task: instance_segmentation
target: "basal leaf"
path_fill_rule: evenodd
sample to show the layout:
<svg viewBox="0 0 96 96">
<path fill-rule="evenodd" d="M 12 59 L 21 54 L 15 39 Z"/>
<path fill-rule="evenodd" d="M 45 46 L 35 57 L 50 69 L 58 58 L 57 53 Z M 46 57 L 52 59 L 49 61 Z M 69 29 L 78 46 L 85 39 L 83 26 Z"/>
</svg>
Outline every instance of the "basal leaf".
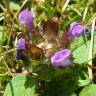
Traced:
<svg viewBox="0 0 96 96">
<path fill-rule="evenodd" d="M 74 63 L 76 63 L 80 64 L 88 62 L 88 58 L 90 45 L 90 41 L 87 41 L 86 44 L 84 43 L 75 50 L 73 51 L 73 55 L 75 59 L 74 58 Z M 93 49 L 93 58 L 96 53 L 96 42 L 95 44 L 96 40 L 96 36 L 94 36 L 94 42 L 93 46 L 94 44 Z"/>
<path fill-rule="evenodd" d="M 90 85 L 83 88 L 80 93 L 79 96 L 96 96 L 96 84 L 90 84 Z"/>
<path fill-rule="evenodd" d="M 6 87 L 5 91 L 3 96 L 35 96 L 36 82 L 33 78 L 23 75 L 20 75 L 16 76 L 10 81 Z"/>
<path fill-rule="evenodd" d="M 79 86 L 85 86 L 89 84 L 90 84 L 90 79 L 88 78 L 84 80 L 79 80 Z"/>
</svg>

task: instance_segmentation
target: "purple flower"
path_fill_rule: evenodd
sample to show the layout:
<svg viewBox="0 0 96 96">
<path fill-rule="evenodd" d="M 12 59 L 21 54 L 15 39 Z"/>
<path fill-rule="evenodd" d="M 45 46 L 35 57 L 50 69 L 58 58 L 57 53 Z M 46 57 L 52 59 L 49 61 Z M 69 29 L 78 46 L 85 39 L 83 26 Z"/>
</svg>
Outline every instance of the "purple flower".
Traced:
<svg viewBox="0 0 96 96">
<path fill-rule="evenodd" d="M 33 26 L 33 21 L 35 17 L 35 16 L 32 12 L 27 9 L 22 11 L 21 11 L 19 15 L 19 21 L 20 23 L 25 25 L 27 29 L 28 28 L 29 28 Z"/>
<path fill-rule="evenodd" d="M 17 50 L 15 54 L 16 59 L 20 59 L 22 57 L 22 53 L 26 51 L 25 43 L 25 39 L 22 38 L 18 40 L 17 46 Z"/>
<path fill-rule="evenodd" d="M 66 67 L 72 64 L 72 61 L 70 59 L 72 55 L 70 50 L 66 49 L 62 49 L 64 50 L 61 50 L 55 53 L 51 58 L 51 62 L 54 67 Z"/>
<path fill-rule="evenodd" d="M 26 50 L 25 43 L 25 39 L 22 38 L 18 40 L 17 46 L 18 50 Z"/>
<path fill-rule="evenodd" d="M 80 37 L 81 35 L 84 31 L 84 26 L 76 22 L 72 22 L 74 23 L 71 23 L 70 28 L 68 32 L 69 40 L 71 39 L 71 40 L 75 37 Z"/>
</svg>

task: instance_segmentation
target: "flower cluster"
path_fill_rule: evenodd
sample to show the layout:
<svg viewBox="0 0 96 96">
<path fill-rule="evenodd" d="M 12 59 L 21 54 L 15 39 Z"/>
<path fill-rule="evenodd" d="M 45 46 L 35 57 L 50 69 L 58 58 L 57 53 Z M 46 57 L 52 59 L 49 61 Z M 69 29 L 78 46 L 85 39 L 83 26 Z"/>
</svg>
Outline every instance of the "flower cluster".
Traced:
<svg viewBox="0 0 96 96">
<path fill-rule="evenodd" d="M 33 23 L 35 16 L 32 12 L 27 9 L 22 11 L 21 11 L 19 15 L 19 22 L 20 24 L 25 26 L 26 30 L 26 32 L 31 32 L 32 29 L 34 25 L 34 21 Z M 17 45 L 16 58 L 19 59 L 22 53 L 26 51 L 26 39 L 21 37 L 18 41 Z"/>
<path fill-rule="evenodd" d="M 58 51 L 52 56 L 51 61 L 52 65 L 55 67 L 66 67 L 72 64 L 72 60 L 71 59 L 72 55 L 71 51 L 67 49 L 63 49 L 63 50 Z M 85 34 L 91 33 L 91 32 L 90 28 L 87 28 L 80 24 L 81 23 L 74 22 L 70 24 L 70 27 L 68 31 L 68 38 L 71 42 L 75 37 L 79 37 L 85 32 L 87 33 Z"/>
<path fill-rule="evenodd" d="M 21 11 L 19 15 L 19 23 L 25 25 L 26 30 L 27 30 L 25 35 L 28 35 L 24 37 L 21 37 L 18 41 L 17 47 L 16 58 L 19 59 L 19 57 L 23 54 L 21 53 L 28 51 L 26 52 L 30 55 L 27 56 L 31 56 L 31 59 L 40 60 L 44 55 L 46 58 L 46 54 L 48 54 L 48 52 L 51 54 L 49 59 L 51 60 L 51 64 L 55 67 L 66 67 L 71 65 L 72 63 L 73 65 L 72 58 L 72 54 L 70 50 L 68 49 L 63 49 L 63 48 L 60 50 L 56 52 L 57 51 L 53 52 L 52 53 L 52 48 L 54 47 L 58 49 L 59 47 L 57 45 L 57 41 L 52 38 L 53 37 L 55 37 L 51 35 L 51 40 L 45 40 L 47 38 L 43 38 L 44 36 L 44 34 L 40 35 L 41 34 L 37 35 L 34 35 L 30 40 L 30 37 L 28 37 L 30 32 L 28 31 L 32 30 L 33 26 L 34 26 L 34 22 L 35 16 L 32 12 L 27 9 L 22 11 Z M 74 21 L 71 25 L 70 23 L 70 27 L 67 33 L 69 35 L 67 35 L 68 40 L 72 41 L 75 37 L 79 37 L 84 33 L 85 29 L 85 27 L 79 23 L 75 22 Z M 45 27 L 43 27 L 47 30 L 44 32 L 47 32 L 50 38 L 50 33 L 53 32 L 53 28 L 52 31 L 49 30 L 51 30 L 51 26 L 50 28 L 49 24 L 56 24 L 53 26 L 55 26 L 54 28 L 57 28 L 57 22 L 53 23 L 55 21 L 53 20 L 54 21 L 49 20 L 45 25 Z M 87 30 L 90 34 L 90 30 L 88 27 L 87 29 L 89 30 Z M 38 42 L 38 38 L 40 42 L 40 43 L 35 44 L 37 43 L 35 42 Z M 49 47 L 47 46 L 52 45 Z M 44 60 L 44 59 L 45 58 L 41 59 Z M 32 32 L 31 35 L 32 37 Z M 49 37 L 48 39 L 50 39 Z M 26 42 L 27 40 L 27 44 Z M 47 41 L 47 43 L 45 42 Z M 23 32 L 22 33 L 23 35 Z M 46 36 L 46 33 L 45 34 Z"/>
</svg>

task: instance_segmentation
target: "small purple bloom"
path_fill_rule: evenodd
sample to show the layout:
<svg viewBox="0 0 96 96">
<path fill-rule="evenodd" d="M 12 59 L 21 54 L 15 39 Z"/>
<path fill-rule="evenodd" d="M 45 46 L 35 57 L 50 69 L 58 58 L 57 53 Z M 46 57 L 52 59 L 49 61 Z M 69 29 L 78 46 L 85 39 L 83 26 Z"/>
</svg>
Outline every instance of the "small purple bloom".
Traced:
<svg viewBox="0 0 96 96">
<path fill-rule="evenodd" d="M 17 50 L 15 54 L 16 59 L 20 59 L 22 54 L 22 53 L 26 51 L 25 43 L 25 39 L 22 38 L 18 40 L 17 46 Z"/>
<path fill-rule="evenodd" d="M 33 21 L 35 17 L 35 16 L 32 12 L 27 9 L 22 11 L 21 11 L 19 15 L 19 21 L 22 25 L 23 24 L 28 28 L 29 26 L 29 28 L 33 26 Z"/>
<path fill-rule="evenodd" d="M 72 61 L 70 59 L 72 55 L 70 50 L 66 49 L 62 49 L 64 50 L 61 50 L 55 53 L 51 58 L 51 62 L 54 67 L 66 67 L 72 64 Z"/>
<path fill-rule="evenodd" d="M 25 39 L 22 38 L 18 40 L 17 46 L 18 50 L 26 50 L 25 43 Z"/>
<path fill-rule="evenodd" d="M 74 23 L 71 23 L 69 31 L 68 30 L 69 39 L 71 39 L 71 40 L 75 37 L 80 37 L 81 35 L 84 31 L 84 26 L 76 22 L 72 22 Z"/>
</svg>

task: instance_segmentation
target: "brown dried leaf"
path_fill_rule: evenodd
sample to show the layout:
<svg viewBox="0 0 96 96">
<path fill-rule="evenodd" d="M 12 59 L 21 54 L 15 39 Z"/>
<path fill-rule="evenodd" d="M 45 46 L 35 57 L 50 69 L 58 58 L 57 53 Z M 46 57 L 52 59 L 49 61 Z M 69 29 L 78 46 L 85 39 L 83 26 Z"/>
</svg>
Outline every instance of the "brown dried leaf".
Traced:
<svg viewBox="0 0 96 96">
<path fill-rule="evenodd" d="M 31 59 L 39 61 L 43 59 L 44 55 L 44 54 L 43 50 L 35 45 L 28 43 L 30 44 L 26 44 L 26 48 L 31 58 Z"/>
<path fill-rule="evenodd" d="M 63 32 L 62 36 L 59 41 L 58 43 L 59 43 L 61 48 L 67 47 L 70 43 L 70 41 L 68 39 L 68 33 L 67 32 Z"/>
<path fill-rule="evenodd" d="M 42 36 L 38 34 L 39 35 L 34 35 L 33 39 L 33 43 L 37 45 L 38 44 L 39 44 L 45 41 L 45 40 Z"/>
<path fill-rule="evenodd" d="M 34 26 L 34 28 L 32 30 L 32 35 L 35 35 L 39 33 L 39 29 L 38 26 Z"/>
<path fill-rule="evenodd" d="M 45 21 L 43 21 L 44 34 L 45 40 L 46 38 L 49 42 L 50 39 L 56 38 L 56 37 L 58 33 L 58 18 L 54 17 L 52 19 Z"/>
</svg>

